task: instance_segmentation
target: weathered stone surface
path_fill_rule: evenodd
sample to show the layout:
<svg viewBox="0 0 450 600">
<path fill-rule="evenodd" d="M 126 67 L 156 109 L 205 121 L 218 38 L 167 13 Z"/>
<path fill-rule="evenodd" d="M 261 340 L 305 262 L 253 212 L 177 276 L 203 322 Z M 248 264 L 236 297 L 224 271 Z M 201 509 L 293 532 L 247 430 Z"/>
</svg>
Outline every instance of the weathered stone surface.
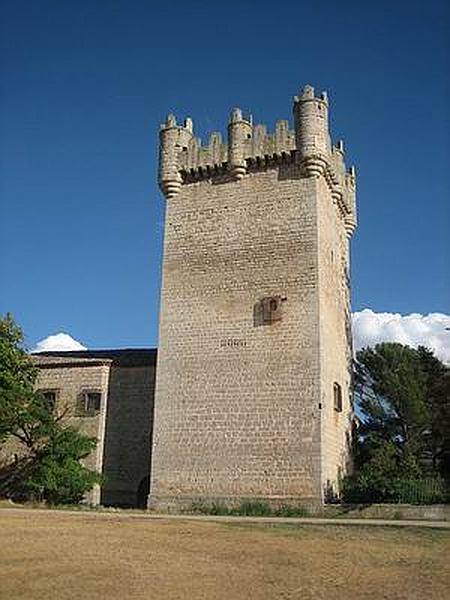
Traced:
<svg viewBox="0 0 450 600">
<path fill-rule="evenodd" d="M 332 149 L 329 141 L 326 96 L 317 99 L 308 87 L 294 105 L 297 147 L 292 151 L 292 135 L 286 130 L 287 149 L 260 156 L 267 144 L 250 142 L 254 133 L 251 121 L 246 121 L 238 109 L 233 110 L 229 130 L 228 161 L 211 169 L 196 165 L 186 170 L 186 152 L 178 140 L 192 136 L 192 126 L 178 128 L 172 119 L 161 131 L 160 185 L 167 198 L 150 502 L 150 506 L 162 506 L 192 498 L 292 498 L 321 500 L 335 488 L 340 473 L 346 472 L 348 457 L 347 439 L 351 409 L 349 395 L 351 350 L 348 279 L 348 240 L 356 223 L 354 204 L 354 173 L 346 173 L 341 146 Z M 263 322 L 254 319 L 257 304 L 269 298 L 282 299 L 281 317 Z M 336 382 L 342 390 L 342 412 L 335 411 L 333 393 Z M 265 131 L 260 130 L 261 141 L 267 138 Z"/>
</svg>

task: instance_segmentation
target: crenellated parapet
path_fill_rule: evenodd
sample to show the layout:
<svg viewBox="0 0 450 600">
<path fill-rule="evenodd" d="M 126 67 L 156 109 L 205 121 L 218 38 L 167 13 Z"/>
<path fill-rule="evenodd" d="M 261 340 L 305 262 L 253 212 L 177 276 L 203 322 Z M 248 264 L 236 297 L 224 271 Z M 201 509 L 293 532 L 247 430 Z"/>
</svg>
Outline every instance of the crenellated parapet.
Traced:
<svg viewBox="0 0 450 600">
<path fill-rule="evenodd" d="M 257 169 L 288 162 L 295 163 L 304 177 L 323 177 L 329 186 L 332 197 L 344 220 L 349 238 L 356 226 L 355 193 L 356 178 L 353 166 L 348 172 L 345 164 L 343 141 L 333 146 L 330 139 L 328 117 L 328 100 L 326 92 L 317 97 L 312 87 L 307 85 L 299 96 L 294 97 L 294 130 L 289 129 L 288 120 L 277 121 L 274 133 L 269 133 L 263 124 L 254 125 L 251 116 L 245 116 L 239 108 L 232 109 L 228 126 L 228 141 L 224 142 L 219 132 L 213 132 L 207 145 L 202 145 L 201 140 L 194 135 L 192 119 L 187 118 L 182 125 L 178 125 L 173 115 L 168 116 L 160 131 L 160 147 L 159 180 L 161 189 L 167 198 L 175 196 L 183 184 L 224 175 L 238 181 Z"/>
</svg>

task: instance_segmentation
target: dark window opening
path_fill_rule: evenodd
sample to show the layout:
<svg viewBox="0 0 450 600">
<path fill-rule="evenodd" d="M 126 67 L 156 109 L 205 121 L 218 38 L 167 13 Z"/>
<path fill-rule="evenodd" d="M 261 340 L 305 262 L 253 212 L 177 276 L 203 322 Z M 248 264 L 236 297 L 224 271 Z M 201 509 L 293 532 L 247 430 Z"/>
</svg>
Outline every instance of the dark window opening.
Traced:
<svg viewBox="0 0 450 600">
<path fill-rule="evenodd" d="M 283 304 L 286 300 L 286 298 L 278 296 L 264 298 L 254 305 L 254 326 L 269 325 L 281 320 L 283 316 Z"/>
<path fill-rule="evenodd" d="M 79 395 L 78 410 L 78 416 L 94 416 L 99 413 L 101 405 L 101 393 L 97 391 L 84 391 Z"/>
<path fill-rule="evenodd" d="M 335 382 L 333 387 L 334 405 L 334 410 L 338 412 L 342 412 L 342 390 L 341 386 L 337 383 Z"/>
<path fill-rule="evenodd" d="M 40 390 L 40 392 L 44 398 L 49 407 L 53 410 L 54 409 L 56 405 L 57 395 L 57 390 Z"/>
</svg>

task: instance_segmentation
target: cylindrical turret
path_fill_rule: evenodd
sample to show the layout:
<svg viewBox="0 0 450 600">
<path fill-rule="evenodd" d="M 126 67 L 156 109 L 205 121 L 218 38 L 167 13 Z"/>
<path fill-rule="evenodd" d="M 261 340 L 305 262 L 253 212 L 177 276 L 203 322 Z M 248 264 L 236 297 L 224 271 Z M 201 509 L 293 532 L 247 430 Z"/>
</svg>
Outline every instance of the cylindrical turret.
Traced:
<svg viewBox="0 0 450 600">
<path fill-rule="evenodd" d="M 160 188 L 167 198 L 170 198 L 177 194 L 181 186 L 182 182 L 181 176 L 179 172 L 179 165 L 178 156 L 180 152 L 187 151 L 193 137 L 193 124 L 190 118 L 186 119 L 184 126 L 177 126 L 175 115 L 168 115 L 165 123 L 161 126 L 160 135 L 159 176 L 159 180 Z"/>
<path fill-rule="evenodd" d="M 252 139 L 252 131 L 253 127 L 251 122 L 243 118 L 242 111 L 238 108 L 233 109 L 228 127 L 228 158 L 229 168 L 233 176 L 238 180 L 242 179 L 246 173 L 246 168 L 245 151 L 247 144 L 247 140 Z"/>
<path fill-rule="evenodd" d="M 306 85 L 301 96 L 295 97 L 294 102 L 294 116 L 296 139 L 297 156 L 300 163 L 303 163 L 308 173 L 312 175 L 323 173 L 324 160 L 329 154 L 331 147 L 328 125 L 328 101 L 326 93 L 322 93 L 320 98 L 315 97 L 313 87 Z"/>
</svg>

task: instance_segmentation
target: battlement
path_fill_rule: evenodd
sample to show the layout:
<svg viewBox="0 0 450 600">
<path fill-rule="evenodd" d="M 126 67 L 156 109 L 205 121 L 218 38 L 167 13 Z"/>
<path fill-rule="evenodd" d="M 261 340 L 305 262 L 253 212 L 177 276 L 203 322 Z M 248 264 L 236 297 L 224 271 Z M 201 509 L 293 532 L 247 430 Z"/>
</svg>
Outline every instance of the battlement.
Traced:
<svg viewBox="0 0 450 600">
<path fill-rule="evenodd" d="M 333 147 L 330 139 L 328 121 L 328 98 L 326 92 L 316 96 L 312 87 L 307 84 L 299 96 L 294 96 L 294 129 L 290 129 L 287 119 L 277 121 L 274 133 L 269 133 L 265 124 L 254 125 L 251 116 L 245 117 L 240 108 L 233 108 L 228 125 L 228 139 L 226 144 L 219 132 L 213 132 L 207 145 L 203 146 L 200 139 L 195 137 L 192 119 L 187 118 L 182 125 L 177 124 L 175 116 L 170 114 L 161 126 L 160 142 L 159 182 L 162 191 L 168 199 L 176 195 L 182 186 L 204 179 L 221 177 L 225 180 L 240 180 L 255 170 L 275 167 L 281 163 L 295 163 L 303 177 L 324 177 L 330 188 L 332 196 L 345 220 L 345 226 L 350 236 L 356 226 L 355 193 L 356 180 L 354 166 L 347 170 L 344 158 L 344 145 L 341 140 Z"/>
<path fill-rule="evenodd" d="M 238 121 L 230 121 L 230 123 L 242 123 L 250 132 L 243 138 L 241 143 L 245 160 L 255 159 L 260 157 L 290 154 L 295 148 L 295 131 L 289 129 L 287 120 L 279 120 L 276 124 L 275 132 L 272 134 L 267 132 L 267 128 L 263 123 L 254 126 L 250 116 L 249 120 L 242 118 Z M 182 149 L 178 156 L 180 170 L 187 173 L 200 169 L 207 171 L 219 168 L 226 168 L 229 156 L 229 145 L 223 142 L 221 132 L 213 132 L 210 136 L 208 145 L 202 146 L 200 138 L 192 137 L 186 149 Z M 239 109 L 234 109 L 233 114 L 242 114 Z"/>
<path fill-rule="evenodd" d="M 177 125 L 174 115 L 169 115 L 160 129 L 165 139 L 167 130 L 176 129 L 176 135 L 172 137 L 172 144 L 175 140 L 175 150 L 177 166 L 180 172 L 186 174 L 208 175 L 221 171 L 227 170 L 231 145 L 224 142 L 220 132 L 212 132 L 207 145 L 202 145 L 200 138 L 194 137 L 191 119 L 186 119 L 183 125 Z M 231 112 L 229 127 L 234 131 L 242 129 L 244 134 L 236 145 L 242 150 L 243 158 L 249 162 L 258 158 L 281 156 L 288 154 L 295 150 L 295 131 L 289 129 L 288 120 L 277 120 L 274 134 L 268 133 L 266 125 L 262 124 L 253 125 L 252 117 L 244 118 L 240 109 L 236 108 Z"/>
</svg>

